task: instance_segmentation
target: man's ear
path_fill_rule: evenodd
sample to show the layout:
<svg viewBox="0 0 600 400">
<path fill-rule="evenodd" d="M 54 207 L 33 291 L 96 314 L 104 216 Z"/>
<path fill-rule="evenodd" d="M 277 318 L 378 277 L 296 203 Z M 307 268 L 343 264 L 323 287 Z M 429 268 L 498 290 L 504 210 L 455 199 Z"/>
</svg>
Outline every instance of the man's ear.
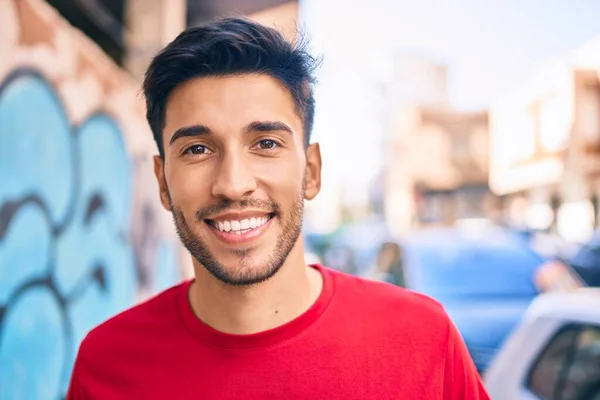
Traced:
<svg viewBox="0 0 600 400">
<path fill-rule="evenodd" d="M 171 211 L 168 190 L 164 174 L 164 160 L 158 155 L 153 156 L 154 166 L 154 172 L 158 183 L 160 199 L 163 206 L 167 211 Z"/>
<path fill-rule="evenodd" d="M 321 189 L 321 173 L 322 163 L 319 143 L 313 143 L 306 149 L 306 161 L 305 186 L 305 199 L 310 200 L 314 199 Z"/>
</svg>

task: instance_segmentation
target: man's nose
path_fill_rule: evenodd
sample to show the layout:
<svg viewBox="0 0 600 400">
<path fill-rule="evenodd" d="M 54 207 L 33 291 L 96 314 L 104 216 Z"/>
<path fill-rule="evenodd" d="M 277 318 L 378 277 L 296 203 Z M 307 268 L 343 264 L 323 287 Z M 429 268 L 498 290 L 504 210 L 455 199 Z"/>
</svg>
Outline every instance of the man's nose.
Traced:
<svg viewBox="0 0 600 400">
<path fill-rule="evenodd" d="M 235 154 L 226 154 L 223 157 L 217 170 L 212 189 L 212 195 L 216 197 L 225 198 L 232 200 L 240 200 L 247 197 L 255 191 L 257 187 L 255 178 L 248 162 L 243 155 Z"/>
</svg>

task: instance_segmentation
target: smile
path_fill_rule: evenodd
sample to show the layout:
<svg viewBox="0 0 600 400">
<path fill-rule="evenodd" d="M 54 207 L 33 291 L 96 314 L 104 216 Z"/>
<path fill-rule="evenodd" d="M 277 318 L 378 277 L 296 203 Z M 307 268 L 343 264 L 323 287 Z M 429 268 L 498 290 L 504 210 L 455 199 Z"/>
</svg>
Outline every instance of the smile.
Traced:
<svg viewBox="0 0 600 400">
<path fill-rule="evenodd" d="M 267 215 L 241 219 L 236 219 L 216 220 L 206 219 L 205 222 L 218 237 L 222 240 L 229 243 L 240 243 L 254 239 L 264 232 L 268 227 L 275 216 L 275 214 L 267 214 Z"/>
</svg>

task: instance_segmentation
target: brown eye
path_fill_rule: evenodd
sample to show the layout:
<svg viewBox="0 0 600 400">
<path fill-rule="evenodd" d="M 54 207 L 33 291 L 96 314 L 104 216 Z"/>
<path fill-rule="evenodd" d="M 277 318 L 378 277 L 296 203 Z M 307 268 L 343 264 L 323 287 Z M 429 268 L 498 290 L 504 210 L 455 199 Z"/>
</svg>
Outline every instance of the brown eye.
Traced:
<svg viewBox="0 0 600 400">
<path fill-rule="evenodd" d="M 199 155 L 206 154 L 208 153 L 208 149 L 205 146 L 201 145 L 194 145 L 186 149 L 185 154 Z"/>
<path fill-rule="evenodd" d="M 258 143 L 258 147 L 261 149 L 267 150 L 276 148 L 278 145 L 275 141 L 267 139 L 263 140 L 262 140 Z"/>
</svg>

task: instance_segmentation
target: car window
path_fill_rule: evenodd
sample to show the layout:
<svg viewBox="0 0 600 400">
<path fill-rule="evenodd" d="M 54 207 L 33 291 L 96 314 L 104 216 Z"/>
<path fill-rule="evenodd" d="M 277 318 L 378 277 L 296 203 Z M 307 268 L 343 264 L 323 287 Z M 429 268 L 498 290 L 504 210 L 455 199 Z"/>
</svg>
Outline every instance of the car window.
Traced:
<svg viewBox="0 0 600 400">
<path fill-rule="evenodd" d="M 591 389 L 596 387 L 600 381 L 600 327 L 584 327 L 580 332 L 576 341 L 576 345 L 574 354 L 567 367 L 566 377 L 561 399 L 567 399 L 588 400 L 594 395 L 590 393 Z"/>
<path fill-rule="evenodd" d="M 560 331 L 550 342 L 535 363 L 529 375 L 527 383 L 527 388 L 542 400 L 554 400 L 555 393 L 562 371 L 568 359 L 572 354 L 579 329 L 576 327 L 570 327 Z"/>
<path fill-rule="evenodd" d="M 586 397 L 581 397 L 575 400 L 600 400 L 600 382 L 598 382 L 594 388 L 589 393 L 584 395 Z"/>
<path fill-rule="evenodd" d="M 542 400 L 600 400 L 600 327 L 594 326 L 570 325 L 557 333 L 536 361 L 529 375 L 527 382 L 527 388 Z"/>
<path fill-rule="evenodd" d="M 596 384 L 592 384 L 587 388 L 583 388 L 571 400 L 600 400 L 600 380 L 595 383 Z"/>
</svg>

